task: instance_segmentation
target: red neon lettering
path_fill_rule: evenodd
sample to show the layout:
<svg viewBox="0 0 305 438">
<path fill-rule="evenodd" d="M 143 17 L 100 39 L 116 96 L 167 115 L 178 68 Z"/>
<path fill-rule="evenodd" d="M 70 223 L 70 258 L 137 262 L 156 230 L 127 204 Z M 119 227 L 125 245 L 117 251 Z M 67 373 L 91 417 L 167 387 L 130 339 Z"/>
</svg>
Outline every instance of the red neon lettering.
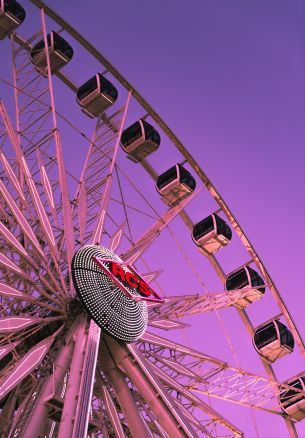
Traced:
<svg viewBox="0 0 305 438">
<path fill-rule="evenodd" d="M 142 294 L 146 296 L 152 295 L 151 294 L 151 290 L 147 284 L 144 280 L 141 280 L 139 283 L 139 289 Z"/>
<path fill-rule="evenodd" d="M 114 276 L 120 280 L 123 284 L 126 283 L 130 286 L 135 289 L 139 289 L 139 291 L 142 295 L 147 297 L 151 295 L 152 292 L 150 288 L 147 283 L 143 280 L 135 273 L 128 272 L 124 272 L 123 268 L 115 262 L 111 262 L 111 271 Z"/>
<path fill-rule="evenodd" d="M 129 272 L 126 272 L 125 275 L 126 280 L 130 286 L 134 288 L 138 288 L 138 278 L 136 276 Z"/>
<path fill-rule="evenodd" d="M 124 294 L 130 298 L 134 295 L 127 289 L 126 291 L 126 285 L 135 289 L 138 289 L 139 293 L 143 296 L 143 300 L 147 299 L 149 301 L 164 302 L 164 300 L 142 279 L 132 267 L 125 265 L 125 268 L 129 270 L 126 273 L 121 266 L 125 264 L 120 262 L 119 261 L 120 265 L 114 261 L 107 260 L 103 261 L 103 259 L 99 257 L 92 257 L 92 260 L 97 264 L 104 273 L 110 277 L 115 285 L 119 287 Z M 136 300 L 140 299 L 140 297 L 135 297 Z M 151 294 L 153 298 L 148 298 Z M 106 264 L 106 267 L 104 263 L 108 263 L 108 267 Z M 116 281 L 113 277 L 116 277 Z"/>
<path fill-rule="evenodd" d="M 117 264 L 115 263 L 111 263 L 111 271 L 114 276 L 117 277 L 119 276 L 122 282 L 126 281 L 125 280 L 125 273 L 123 269 Z"/>
</svg>

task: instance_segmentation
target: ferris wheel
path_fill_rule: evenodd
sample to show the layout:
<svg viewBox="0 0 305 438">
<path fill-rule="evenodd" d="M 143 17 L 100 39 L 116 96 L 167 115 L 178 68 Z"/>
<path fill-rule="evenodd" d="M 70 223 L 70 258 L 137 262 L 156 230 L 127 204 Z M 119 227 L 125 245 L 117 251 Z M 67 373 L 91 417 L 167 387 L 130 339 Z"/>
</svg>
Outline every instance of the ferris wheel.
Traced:
<svg viewBox="0 0 305 438">
<path fill-rule="evenodd" d="M 174 133 L 148 103 L 105 57 L 60 16 L 40 0 L 32 0 L 20 4 L 14 0 L 0 0 L 0 29 L 1 47 L 12 61 L 1 77 L 0 126 L 1 145 L 0 208 L 1 269 L 0 292 L 0 436 L 11 437 L 178 437 L 182 436 L 241 437 L 243 433 L 238 421 L 233 420 L 227 406 L 237 409 L 235 418 L 250 412 L 255 429 L 261 415 L 268 419 L 279 418 L 290 435 L 297 436 L 298 425 L 305 416 L 305 373 L 302 369 L 283 381 L 276 377 L 277 360 L 285 361 L 287 370 L 295 352 L 305 358 L 304 343 L 291 315 L 260 258 L 225 202 L 205 173 Z M 236 334 L 237 344 L 227 329 L 224 314 L 239 320 L 243 331 Z M 217 336 L 217 330 L 222 334 L 215 355 L 203 353 L 204 346 Z M 187 335 L 193 322 L 198 335 L 195 348 Z M 264 376 L 253 371 L 252 358 L 265 370 Z"/>
</svg>

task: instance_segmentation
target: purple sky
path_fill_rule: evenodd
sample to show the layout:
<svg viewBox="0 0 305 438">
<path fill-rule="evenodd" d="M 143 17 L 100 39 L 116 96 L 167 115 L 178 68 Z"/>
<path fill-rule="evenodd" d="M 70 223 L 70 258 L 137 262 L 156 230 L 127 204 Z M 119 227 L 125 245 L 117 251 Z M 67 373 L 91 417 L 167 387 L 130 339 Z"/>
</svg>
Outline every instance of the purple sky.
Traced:
<svg viewBox="0 0 305 438">
<path fill-rule="evenodd" d="M 49 4 L 96 46 L 143 95 L 176 133 L 204 169 L 225 199 L 266 265 L 304 337 L 304 287 L 303 283 L 305 238 L 304 176 L 305 152 L 304 145 L 305 117 L 304 2 L 297 0 L 257 0 L 251 3 L 240 0 L 194 0 L 187 2 L 157 0 L 153 2 L 113 0 L 109 2 L 94 0 L 86 3 L 79 0 L 72 2 L 53 0 Z M 254 426 L 248 410 L 242 420 L 234 407 L 221 405 L 222 412 L 251 437 L 255 437 Z M 187 336 L 198 349 L 224 359 L 221 348 L 214 348 L 198 338 L 198 327 L 202 327 L 202 319 L 195 317 L 193 330 L 188 331 Z M 272 432 L 268 425 L 273 418 L 258 414 L 257 422 L 265 431 L 260 436 L 268 438 L 288 436 L 283 422 L 275 418 Z M 303 364 L 296 354 L 296 359 L 284 360 L 278 371 L 283 378 L 288 378 L 292 361 L 295 374 L 303 370 Z M 231 313 L 226 320 L 233 332 L 238 332 L 240 326 L 236 313 Z M 241 362 L 245 369 L 253 369 L 245 351 Z M 251 317 L 262 323 L 254 310 L 250 309 Z M 300 437 L 305 437 L 304 425 L 298 427 Z M 243 344 L 242 340 L 237 352 L 243 356 Z M 264 311 L 261 303 L 256 312 Z M 245 342 L 251 343 L 245 332 Z M 258 364 L 257 372 L 264 373 Z M 271 302 L 269 296 L 264 304 Z"/>
<path fill-rule="evenodd" d="M 254 2 L 239 0 L 198 1 L 182 2 L 157 0 L 153 2 L 134 1 L 90 2 L 90 9 L 84 10 L 82 1 L 75 1 L 72 12 L 62 1 L 52 0 L 52 6 L 69 21 L 99 49 L 147 99 L 168 123 L 203 167 L 233 211 L 264 261 L 304 336 L 304 287 L 303 283 L 305 238 L 304 177 L 305 90 L 304 33 L 304 2 L 297 0 L 258 0 Z M 285 437 L 287 433 L 282 421 L 258 414 L 257 422 L 264 430 L 263 437 Z M 248 437 L 256 436 L 249 412 L 245 413 L 245 421 L 237 419 L 234 407 L 228 405 L 223 412 L 245 431 Z M 293 360 L 296 374 L 304 369 L 302 361 L 291 359 L 274 366 L 288 378 L 290 365 Z M 196 327 L 202 327 L 202 319 L 196 318 L 195 330 L 188 332 L 188 338 L 198 342 L 197 348 L 206 351 L 204 342 L 199 342 Z M 228 320 L 231 328 L 238 330 L 239 324 L 236 314 Z M 252 366 L 243 357 L 242 362 L 247 370 Z M 298 428 L 300 436 L 305 436 L 304 425 Z M 223 358 L 221 349 L 215 356 Z M 272 419 L 274 423 L 271 431 L 269 424 Z"/>
</svg>

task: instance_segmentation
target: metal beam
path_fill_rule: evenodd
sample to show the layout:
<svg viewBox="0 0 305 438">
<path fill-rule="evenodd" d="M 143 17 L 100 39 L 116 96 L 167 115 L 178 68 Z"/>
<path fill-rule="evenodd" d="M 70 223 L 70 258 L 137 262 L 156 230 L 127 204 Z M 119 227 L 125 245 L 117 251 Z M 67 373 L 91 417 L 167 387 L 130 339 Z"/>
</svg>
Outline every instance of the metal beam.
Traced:
<svg viewBox="0 0 305 438">
<path fill-rule="evenodd" d="M 112 386 L 123 413 L 127 420 L 129 429 L 130 429 L 132 436 L 136 437 L 147 438 L 150 436 L 141 416 L 136 403 L 130 391 L 123 373 L 115 364 L 104 341 L 102 339 L 101 344 L 99 358 L 99 364 L 101 369 L 105 374 Z"/>
</svg>

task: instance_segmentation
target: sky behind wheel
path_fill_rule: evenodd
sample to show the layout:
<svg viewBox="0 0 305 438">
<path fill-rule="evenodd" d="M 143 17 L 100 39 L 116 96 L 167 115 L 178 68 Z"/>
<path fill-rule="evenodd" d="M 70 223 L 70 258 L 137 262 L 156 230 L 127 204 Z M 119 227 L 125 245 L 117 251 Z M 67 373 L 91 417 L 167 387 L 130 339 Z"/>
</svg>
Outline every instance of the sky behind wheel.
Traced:
<svg viewBox="0 0 305 438">
<path fill-rule="evenodd" d="M 301 280 L 305 261 L 305 212 L 303 188 L 305 184 L 304 164 L 305 160 L 305 97 L 304 24 L 305 8 L 303 1 L 276 0 L 249 2 L 234 0 L 176 2 L 156 0 L 152 3 L 116 1 L 109 2 L 90 1 L 90 8 L 84 8 L 82 1 L 75 1 L 72 9 L 59 0 L 53 0 L 52 7 L 65 17 L 103 53 L 143 95 L 162 116 L 205 170 L 231 208 L 265 263 L 304 337 L 304 286 Z M 285 427 L 278 421 L 269 436 L 279 437 L 286 436 Z M 188 335 L 192 345 L 195 338 L 202 351 L 206 351 L 204 340 L 198 341 L 198 334 L 189 330 Z M 253 424 L 248 416 L 245 425 L 241 426 L 247 436 L 254 436 Z M 303 366 L 301 360 L 296 367 L 302 372 Z M 264 419 L 262 425 L 268 428 L 268 419 Z M 227 409 L 234 415 L 234 406 Z M 303 425 L 298 428 L 301 437 Z M 277 366 L 284 368 L 280 361 Z"/>
</svg>

